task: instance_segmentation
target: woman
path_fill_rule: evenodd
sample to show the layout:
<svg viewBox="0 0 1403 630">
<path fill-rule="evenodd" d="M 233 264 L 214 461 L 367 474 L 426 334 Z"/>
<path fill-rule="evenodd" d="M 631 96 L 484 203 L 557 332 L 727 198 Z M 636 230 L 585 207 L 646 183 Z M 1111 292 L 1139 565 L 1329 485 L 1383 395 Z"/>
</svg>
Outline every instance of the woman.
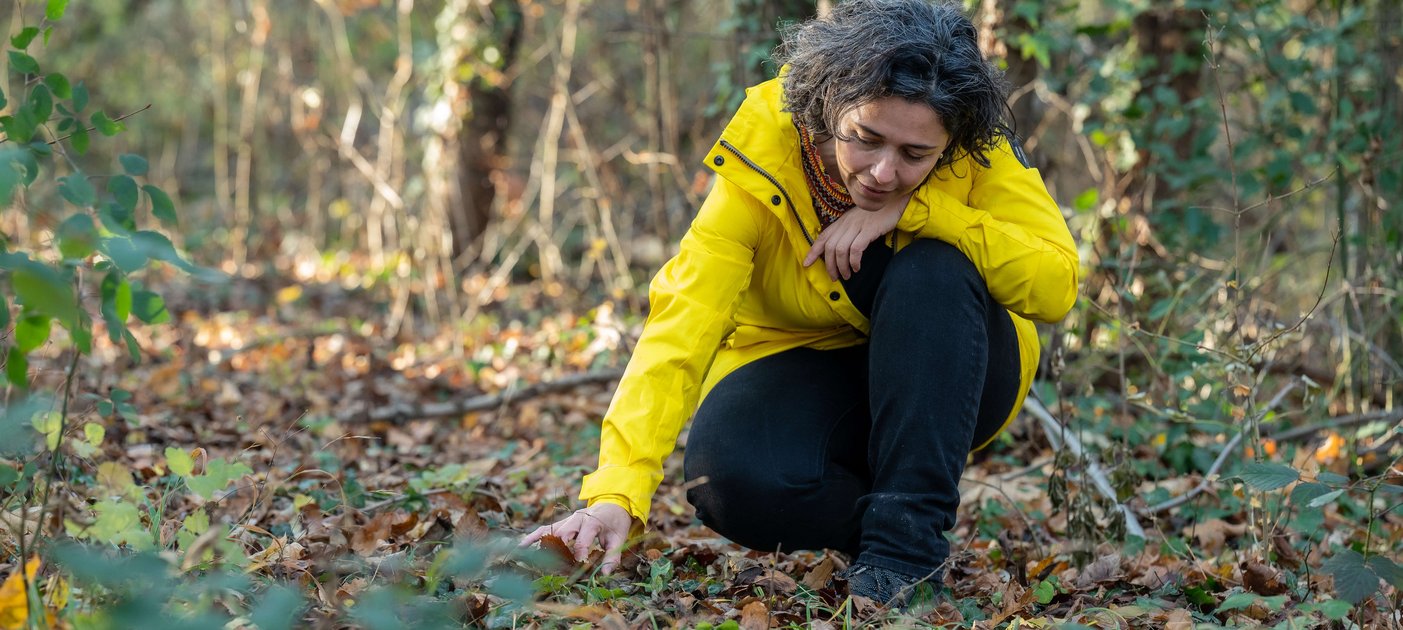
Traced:
<svg viewBox="0 0 1403 630">
<path fill-rule="evenodd" d="M 1075 302 L 1078 267 L 1076 249 L 1062 215 L 1008 130 L 1005 83 L 978 49 L 975 29 L 955 6 L 919 0 L 848 0 L 825 17 L 788 29 L 779 53 L 781 76 L 753 88 L 705 160 L 719 176 L 680 247 L 650 285 L 651 314 L 602 426 L 600 468 L 584 478 L 580 496 L 589 506 L 524 537 L 525 545 L 553 532 L 583 558 L 596 539 L 606 551 L 602 569 L 611 570 L 631 529 L 644 523 L 667 456 L 687 418 L 695 413 L 684 456 L 689 499 L 702 522 L 737 543 L 760 550 L 835 549 L 855 555 L 847 574 L 851 593 L 885 603 L 899 600 L 914 582 L 940 580 L 959 501 L 957 486 L 969 452 L 988 443 L 1015 416 L 1028 390 L 1039 355 L 1033 321 L 1058 322 Z"/>
</svg>

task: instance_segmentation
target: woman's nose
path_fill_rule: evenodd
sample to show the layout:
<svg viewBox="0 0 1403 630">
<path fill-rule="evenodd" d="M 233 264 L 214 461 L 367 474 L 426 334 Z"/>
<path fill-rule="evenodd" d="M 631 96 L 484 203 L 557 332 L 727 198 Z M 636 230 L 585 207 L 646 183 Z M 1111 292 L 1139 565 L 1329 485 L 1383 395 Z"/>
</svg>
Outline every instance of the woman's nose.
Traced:
<svg viewBox="0 0 1403 630">
<path fill-rule="evenodd" d="M 893 159 L 889 156 L 880 157 L 873 165 L 871 172 L 875 183 L 879 185 L 886 185 L 894 182 L 896 171 Z"/>
</svg>

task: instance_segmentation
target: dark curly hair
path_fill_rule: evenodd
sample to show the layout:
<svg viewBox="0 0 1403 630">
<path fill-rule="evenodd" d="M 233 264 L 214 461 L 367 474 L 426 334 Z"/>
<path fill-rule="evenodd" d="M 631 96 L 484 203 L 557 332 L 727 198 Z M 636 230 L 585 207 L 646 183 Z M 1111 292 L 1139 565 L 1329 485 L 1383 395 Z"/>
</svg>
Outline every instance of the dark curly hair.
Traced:
<svg viewBox="0 0 1403 630">
<path fill-rule="evenodd" d="M 978 46 L 976 29 L 958 6 L 943 1 L 913 0 L 845 0 L 825 17 L 783 27 L 775 61 L 789 67 L 783 81 L 786 110 L 813 133 L 844 138 L 836 133 L 838 119 L 852 108 L 891 95 L 932 106 L 950 135 L 950 145 L 938 161 L 936 170 L 968 154 L 983 167 L 990 165 L 985 154 L 1003 134 L 1011 135 L 1012 116 L 1007 103 L 1008 88 L 1002 72 L 984 58 Z"/>
</svg>

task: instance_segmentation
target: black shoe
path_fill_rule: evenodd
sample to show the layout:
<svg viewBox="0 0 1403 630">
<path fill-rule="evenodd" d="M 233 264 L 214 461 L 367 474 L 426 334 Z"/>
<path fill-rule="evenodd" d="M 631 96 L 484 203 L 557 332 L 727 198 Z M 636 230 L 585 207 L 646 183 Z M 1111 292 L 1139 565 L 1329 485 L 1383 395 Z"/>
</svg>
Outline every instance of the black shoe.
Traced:
<svg viewBox="0 0 1403 630">
<path fill-rule="evenodd" d="M 915 590 L 915 586 L 921 579 L 886 569 L 860 563 L 856 563 L 837 575 L 848 581 L 850 595 L 865 597 L 880 605 L 903 609 Z"/>
</svg>

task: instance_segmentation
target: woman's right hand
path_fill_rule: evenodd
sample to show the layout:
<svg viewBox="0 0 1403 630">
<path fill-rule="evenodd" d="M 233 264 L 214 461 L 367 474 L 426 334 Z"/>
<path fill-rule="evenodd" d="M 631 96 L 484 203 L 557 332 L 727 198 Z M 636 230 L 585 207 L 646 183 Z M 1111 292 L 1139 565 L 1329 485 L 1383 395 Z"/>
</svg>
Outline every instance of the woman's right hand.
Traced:
<svg viewBox="0 0 1403 630">
<path fill-rule="evenodd" d="M 609 502 L 599 502 L 592 506 L 576 511 L 569 516 L 553 524 L 542 526 L 522 538 L 518 546 L 524 547 L 535 543 L 545 536 L 550 535 L 558 537 L 565 545 L 573 550 L 576 562 L 587 561 L 591 544 L 597 539 L 604 553 L 601 571 L 607 575 L 618 565 L 623 547 L 627 541 L 634 519 L 624 508 Z"/>
</svg>

